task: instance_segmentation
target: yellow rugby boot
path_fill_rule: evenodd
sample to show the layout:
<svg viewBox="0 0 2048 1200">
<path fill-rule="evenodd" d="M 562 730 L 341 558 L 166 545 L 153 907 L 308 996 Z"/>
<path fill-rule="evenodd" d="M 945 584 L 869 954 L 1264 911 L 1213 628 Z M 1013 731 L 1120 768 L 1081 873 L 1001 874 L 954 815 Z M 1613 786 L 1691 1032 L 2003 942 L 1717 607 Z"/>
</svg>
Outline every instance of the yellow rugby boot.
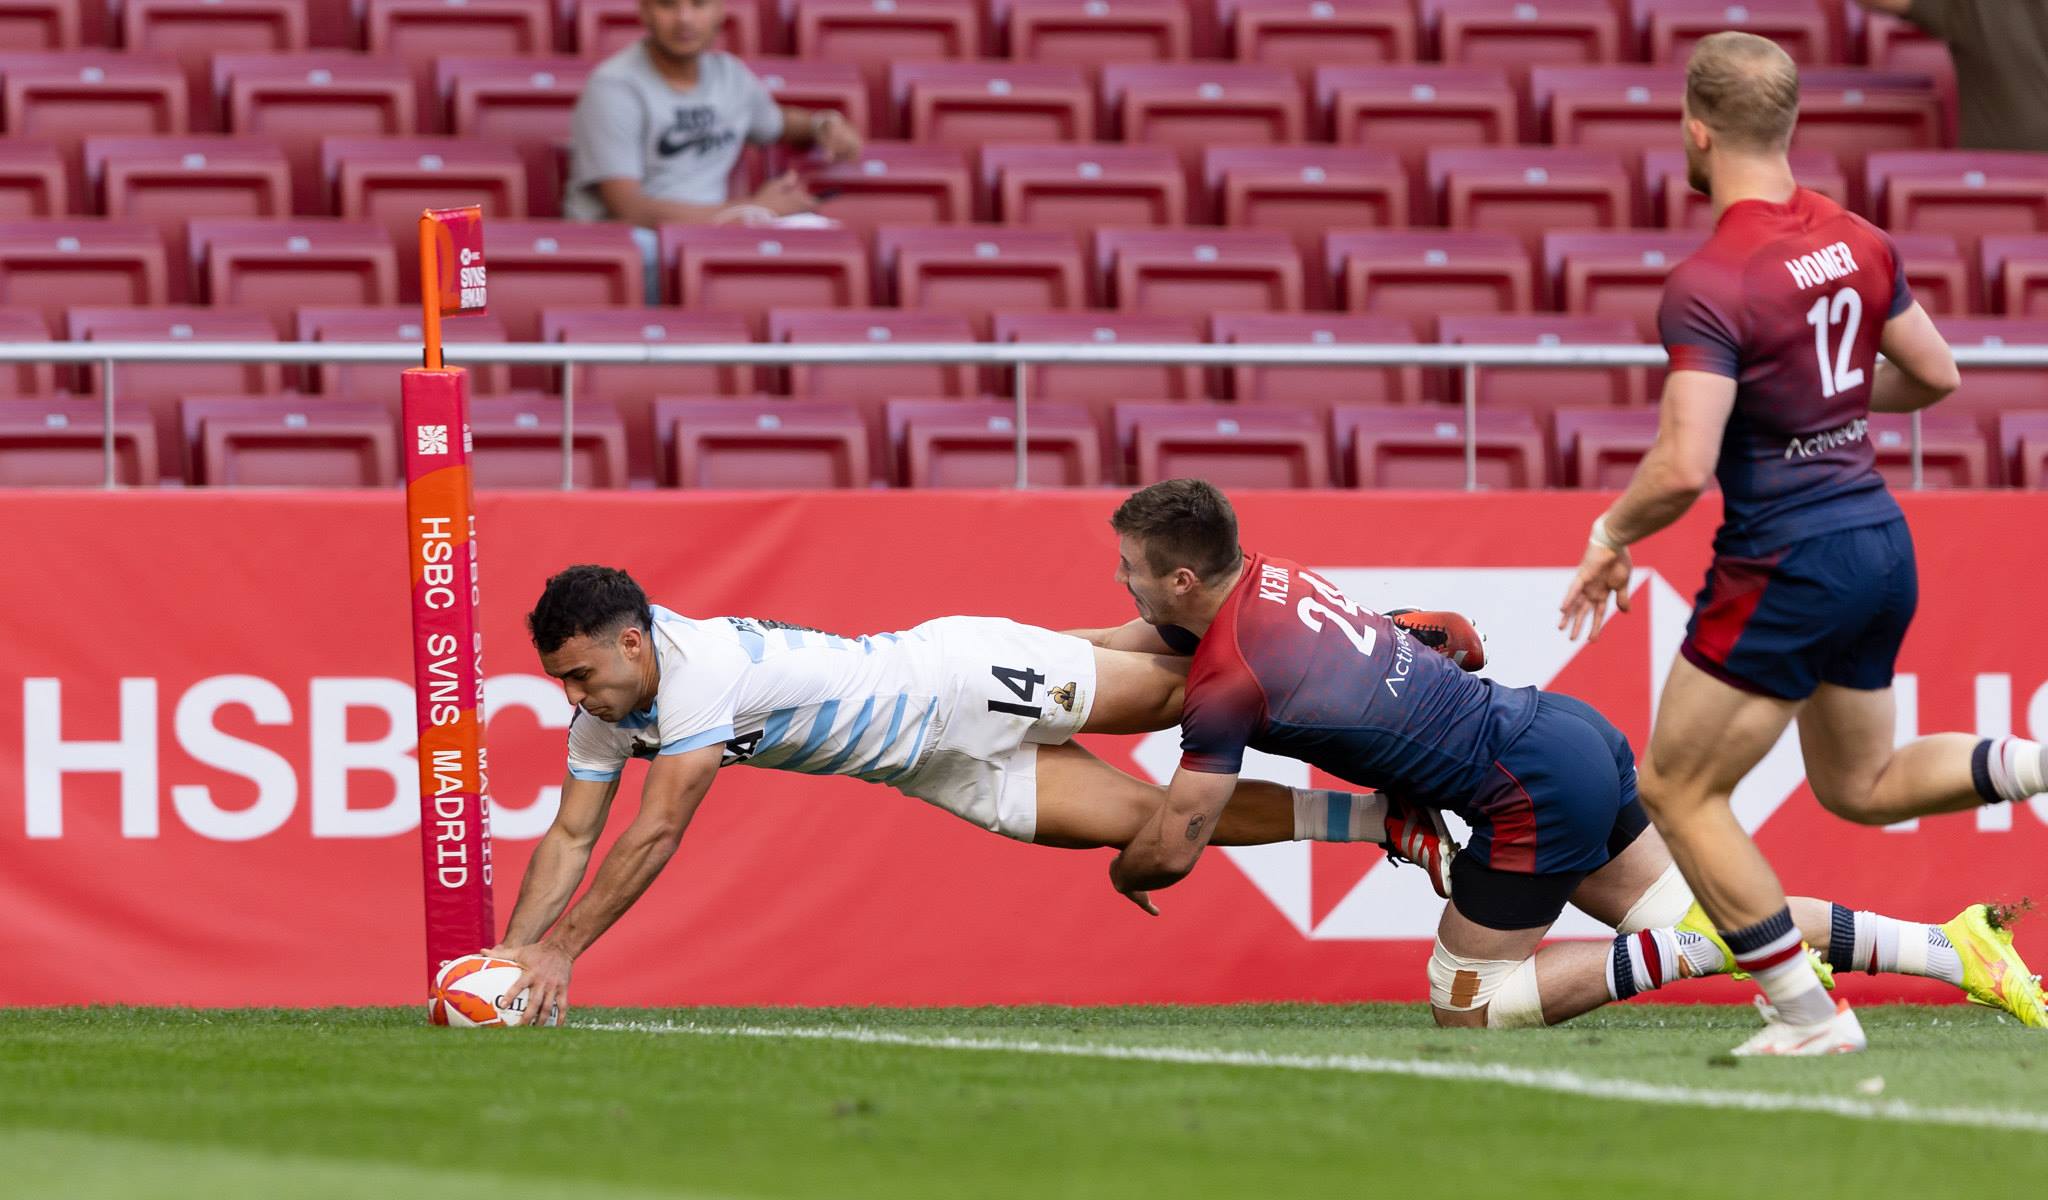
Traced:
<svg viewBox="0 0 2048 1200">
<path fill-rule="evenodd" d="M 2048 1028 L 2048 1010 L 2038 976 L 2032 973 L 2013 945 L 2012 933 L 2005 927 L 2012 913 L 1977 903 L 1939 927 L 1955 949 L 1962 964 L 1963 987 L 1972 1003 L 2007 1011 L 2028 1028 Z"/>
<path fill-rule="evenodd" d="M 1715 946 L 1723 955 L 1726 973 L 1735 980 L 1747 980 L 1751 976 L 1737 967 L 1735 956 L 1701 906 L 1695 901 L 1677 925 L 1676 929 L 1702 936 Z M 1809 945 L 1804 948 L 1825 989 L 1832 991 L 1835 987 L 1834 970 L 1824 957 Z"/>
</svg>

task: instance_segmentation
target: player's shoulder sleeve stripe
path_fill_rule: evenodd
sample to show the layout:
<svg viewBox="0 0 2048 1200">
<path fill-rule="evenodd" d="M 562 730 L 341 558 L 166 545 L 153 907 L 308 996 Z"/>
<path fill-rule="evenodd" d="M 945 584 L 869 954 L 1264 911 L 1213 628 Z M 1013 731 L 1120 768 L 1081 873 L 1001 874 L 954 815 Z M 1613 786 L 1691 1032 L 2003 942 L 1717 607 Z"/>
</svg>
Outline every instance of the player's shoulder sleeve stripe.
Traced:
<svg viewBox="0 0 2048 1200">
<path fill-rule="evenodd" d="M 729 723 L 722 726 L 702 731 L 664 744 L 660 747 L 659 754 L 664 756 L 684 753 L 732 740 L 736 735 L 736 727 Z"/>
</svg>

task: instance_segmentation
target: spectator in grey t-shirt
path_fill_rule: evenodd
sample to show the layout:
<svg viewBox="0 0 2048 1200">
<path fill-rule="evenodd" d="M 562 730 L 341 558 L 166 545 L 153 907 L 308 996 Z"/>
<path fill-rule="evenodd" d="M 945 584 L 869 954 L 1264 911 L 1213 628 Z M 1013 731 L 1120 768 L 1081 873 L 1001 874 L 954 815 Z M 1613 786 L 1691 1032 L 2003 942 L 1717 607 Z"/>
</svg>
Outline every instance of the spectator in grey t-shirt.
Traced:
<svg viewBox="0 0 2048 1200">
<path fill-rule="evenodd" d="M 746 142 L 820 148 L 834 162 L 858 157 L 862 144 L 859 135 L 838 112 L 778 106 L 759 79 L 737 57 L 712 49 L 725 20 L 724 0 L 641 0 L 640 13 L 648 35 L 604 61 L 592 73 L 575 107 L 571 167 L 563 212 L 572 219 L 615 219 L 650 229 L 661 224 L 783 216 L 814 210 L 818 202 L 793 172 L 783 174 L 735 205 L 728 195 L 728 177 Z"/>
</svg>

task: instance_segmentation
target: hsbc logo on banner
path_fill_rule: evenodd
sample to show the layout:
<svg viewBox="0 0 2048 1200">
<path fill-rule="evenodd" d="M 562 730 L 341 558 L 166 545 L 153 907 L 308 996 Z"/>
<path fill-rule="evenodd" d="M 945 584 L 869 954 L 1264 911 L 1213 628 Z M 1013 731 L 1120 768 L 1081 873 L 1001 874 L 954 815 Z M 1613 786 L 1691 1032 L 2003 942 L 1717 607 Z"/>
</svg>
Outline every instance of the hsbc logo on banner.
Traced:
<svg viewBox="0 0 2048 1200">
<path fill-rule="evenodd" d="M 1378 610 L 1408 607 L 1455 609 L 1471 617 L 1487 637 L 1488 677 L 1511 686 L 1547 686 L 1593 703 L 1627 734 L 1640 757 L 1665 681 L 1691 615 L 1691 600 L 1654 570 L 1639 571 L 1633 585 L 1631 613 L 1610 625 L 1598 644 L 1571 643 L 1557 628 L 1557 604 L 1574 572 L 1569 568 L 1321 568 L 1315 569 L 1352 599 Z M 1377 859 L 1333 904 L 1316 905 L 1331 896 L 1331 881 L 1317 877 L 1345 849 L 1291 841 L 1267 846 L 1217 848 L 1291 925 L 1311 940 L 1405 940 L 1432 938 L 1443 907 L 1420 870 Z M 1801 788 L 1805 778 L 1795 724 L 1736 791 L 1732 805 L 1744 828 L 1754 834 Z M 1988 736 L 2010 732 L 2011 684 L 2007 676 L 1977 676 L 1978 730 Z M 1346 786 L 1299 762 L 1251 751 L 1244 774 L 1296 786 Z M 1161 784 L 1169 780 L 1180 758 L 1179 732 L 1170 730 L 1146 736 L 1134 755 L 1139 768 Z M 1918 679 L 1905 673 L 1897 677 L 1897 743 L 1918 738 Z M 1569 908 L 1554 930 L 1560 936 L 1598 936 L 1607 927 Z M 1978 810 L 1978 828 L 1989 832 L 2011 828 L 2013 805 Z M 2033 737 L 2048 734 L 2048 686 L 2029 705 Z M 2032 801 L 2034 815 L 2048 822 L 2048 803 Z M 1461 843 L 1470 831 L 1448 818 Z M 1911 833 L 1914 822 L 1891 828 Z"/>
</svg>

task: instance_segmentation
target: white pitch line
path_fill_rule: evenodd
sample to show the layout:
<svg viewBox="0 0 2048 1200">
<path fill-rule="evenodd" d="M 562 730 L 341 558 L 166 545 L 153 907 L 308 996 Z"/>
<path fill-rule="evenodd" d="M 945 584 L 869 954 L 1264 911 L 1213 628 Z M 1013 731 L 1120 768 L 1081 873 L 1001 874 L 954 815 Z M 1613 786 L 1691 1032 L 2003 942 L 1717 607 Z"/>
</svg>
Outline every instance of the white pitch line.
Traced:
<svg viewBox="0 0 2048 1200">
<path fill-rule="evenodd" d="M 1564 1070 L 1536 1070 L 1507 1065 L 1445 1062 L 1350 1055 L 1300 1055 L 1181 1047 L 1050 1042 L 919 1035 L 878 1030 L 821 1027 L 787 1028 L 627 1022 L 571 1026 L 590 1030 L 723 1037 L 829 1041 L 938 1050 L 974 1051 L 1187 1065 L 1277 1069 L 1410 1077 L 1444 1081 L 1484 1083 L 1607 1100 L 1726 1110 L 1811 1113 L 1852 1119 L 2048 1133 L 2048 1113 L 2034 1111 L 1921 1106 L 1909 1102 L 1762 1091 L 1695 1088 L 1581 1074 Z"/>
</svg>

